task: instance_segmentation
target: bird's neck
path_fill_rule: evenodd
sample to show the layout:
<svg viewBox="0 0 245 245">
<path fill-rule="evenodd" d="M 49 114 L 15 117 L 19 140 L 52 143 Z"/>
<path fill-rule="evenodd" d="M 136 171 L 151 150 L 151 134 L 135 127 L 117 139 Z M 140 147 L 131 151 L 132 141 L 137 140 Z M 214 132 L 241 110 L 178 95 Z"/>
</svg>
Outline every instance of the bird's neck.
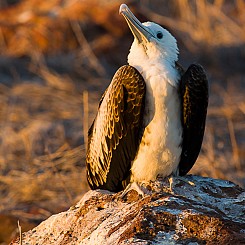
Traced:
<svg viewBox="0 0 245 245">
<path fill-rule="evenodd" d="M 175 61 L 170 58 L 172 57 L 166 57 L 162 54 L 157 53 L 157 51 L 154 55 L 154 53 L 147 54 L 142 46 L 138 46 L 132 45 L 130 52 L 128 56 L 128 63 L 139 71 L 144 78 L 146 83 L 154 76 L 159 77 L 159 75 L 162 79 L 161 82 L 167 82 L 172 86 L 177 88 L 179 84 L 179 82 L 180 76 L 178 71 L 175 66 Z"/>
</svg>

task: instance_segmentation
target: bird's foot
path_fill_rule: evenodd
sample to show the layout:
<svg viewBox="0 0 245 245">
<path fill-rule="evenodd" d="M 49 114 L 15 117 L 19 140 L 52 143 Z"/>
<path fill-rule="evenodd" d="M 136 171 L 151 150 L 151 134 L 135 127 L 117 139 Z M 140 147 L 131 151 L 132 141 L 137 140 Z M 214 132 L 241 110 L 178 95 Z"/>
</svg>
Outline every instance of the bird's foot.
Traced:
<svg viewBox="0 0 245 245">
<path fill-rule="evenodd" d="M 169 184 L 169 188 L 171 193 L 175 193 L 173 191 L 173 185 L 174 183 L 173 176 L 172 174 L 169 178 L 168 176 Z"/>
<path fill-rule="evenodd" d="M 169 182 L 170 184 L 169 188 L 172 194 L 173 192 L 174 194 L 173 189 L 174 186 L 175 182 L 174 184 L 174 179 L 176 180 L 180 180 L 190 185 L 195 186 L 195 183 L 184 178 L 185 177 L 179 176 L 174 176 L 172 175 L 168 177 Z"/>
<path fill-rule="evenodd" d="M 143 198 L 146 195 L 150 195 L 151 193 L 151 191 L 135 182 L 133 182 L 129 184 L 128 185 L 125 189 L 121 195 L 121 198 L 124 198 L 130 190 L 134 190 L 139 194 L 137 195 L 141 195 Z"/>
</svg>

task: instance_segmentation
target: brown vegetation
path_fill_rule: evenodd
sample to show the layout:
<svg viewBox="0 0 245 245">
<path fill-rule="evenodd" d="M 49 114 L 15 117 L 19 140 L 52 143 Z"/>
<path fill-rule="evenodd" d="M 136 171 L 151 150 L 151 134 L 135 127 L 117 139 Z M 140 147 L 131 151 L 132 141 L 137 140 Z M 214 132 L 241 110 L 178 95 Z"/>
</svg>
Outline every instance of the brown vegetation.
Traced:
<svg viewBox="0 0 245 245">
<path fill-rule="evenodd" d="M 99 1 L 95 0 L 85 1 L 53 0 L 48 1 L 22 0 L 17 4 L 0 9 L 0 129 L 0 213 L 18 217 L 22 222 L 26 221 L 39 222 L 54 213 L 65 209 L 77 200 L 88 189 L 84 173 L 85 141 L 83 133 L 91 123 L 96 112 L 99 99 L 109 82 L 112 75 L 118 67 L 125 63 L 132 38 L 122 17 L 117 14 L 121 1 Z M 245 187 L 245 104 L 244 100 L 245 84 L 244 63 L 245 24 L 244 4 L 243 0 L 231 1 L 220 0 L 210 1 L 200 0 L 195 4 L 191 1 L 184 0 L 174 1 L 156 1 L 142 1 L 140 5 L 132 1 L 130 3 L 141 20 L 152 20 L 166 26 L 178 39 L 180 51 L 180 59 L 186 68 L 193 61 L 201 63 L 207 71 L 210 79 L 210 101 L 206 131 L 202 151 L 191 173 L 218 178 L 228 179 Z M 87 103 L 89 111 L 86 113 Z M 88 91 L 88 100 L 85 98 Z"/>
</svg>

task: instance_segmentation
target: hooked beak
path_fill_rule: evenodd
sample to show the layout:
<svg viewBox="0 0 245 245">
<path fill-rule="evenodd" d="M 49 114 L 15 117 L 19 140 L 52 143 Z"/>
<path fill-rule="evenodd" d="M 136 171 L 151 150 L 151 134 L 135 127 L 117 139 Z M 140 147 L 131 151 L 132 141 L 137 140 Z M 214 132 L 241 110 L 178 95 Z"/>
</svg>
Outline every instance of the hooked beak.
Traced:
<svg viewBox="0 0 245 245">
<path fill-rule="evenodd" d="M 119 11 L 119 14 L 122 14 L 126 21 L 130 29 L 134 36 L 138 41 L 140 43 L 148 41 L 148 43 L 153 36 L 147 29 L 134 15 L 130 10 L 126 4 L 121 4 Z"/>
</svg>

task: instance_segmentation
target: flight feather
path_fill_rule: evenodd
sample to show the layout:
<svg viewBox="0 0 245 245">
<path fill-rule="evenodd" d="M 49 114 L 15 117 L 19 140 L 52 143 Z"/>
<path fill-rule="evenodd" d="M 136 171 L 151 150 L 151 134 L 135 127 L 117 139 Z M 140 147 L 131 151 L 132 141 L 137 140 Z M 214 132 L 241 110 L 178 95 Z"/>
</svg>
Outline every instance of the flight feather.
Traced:
<svg viewBox="0 0 245 245">
<path fill-rule="evenodd" d="M 201 147 L 205 128 L 205 124 L 208 104 L 208 81 L 204 70 L 201 65 L 197 64 L 192 64 L 182 76 L 180 83 L 180 91 L 182 111 L 183 138 L 182 147 L 182 152 L 180 161 L 179 166 L 179 173 L 181 176 L 187 174 L 194 164 L 199 154 Z"/>
<path fill-rule="evenodd" d="M 106 189 L 112 191 L 119 191 L 123 189 L 123 182 L 129 177 L 130 173 L 131 163 L 136 156 L 141 138 L 142 130 L 142 123 L 144 106 L 145 92 L 145 83 L 143 78 L 140 74 L 133 66 L 125 65 L 118 69 L 113 78 L 109 86 L 102 97 L 97 115 L 89 131 L 89 139 L 86 159 L 88 183 L 92 189 Z"/>
</svg>

